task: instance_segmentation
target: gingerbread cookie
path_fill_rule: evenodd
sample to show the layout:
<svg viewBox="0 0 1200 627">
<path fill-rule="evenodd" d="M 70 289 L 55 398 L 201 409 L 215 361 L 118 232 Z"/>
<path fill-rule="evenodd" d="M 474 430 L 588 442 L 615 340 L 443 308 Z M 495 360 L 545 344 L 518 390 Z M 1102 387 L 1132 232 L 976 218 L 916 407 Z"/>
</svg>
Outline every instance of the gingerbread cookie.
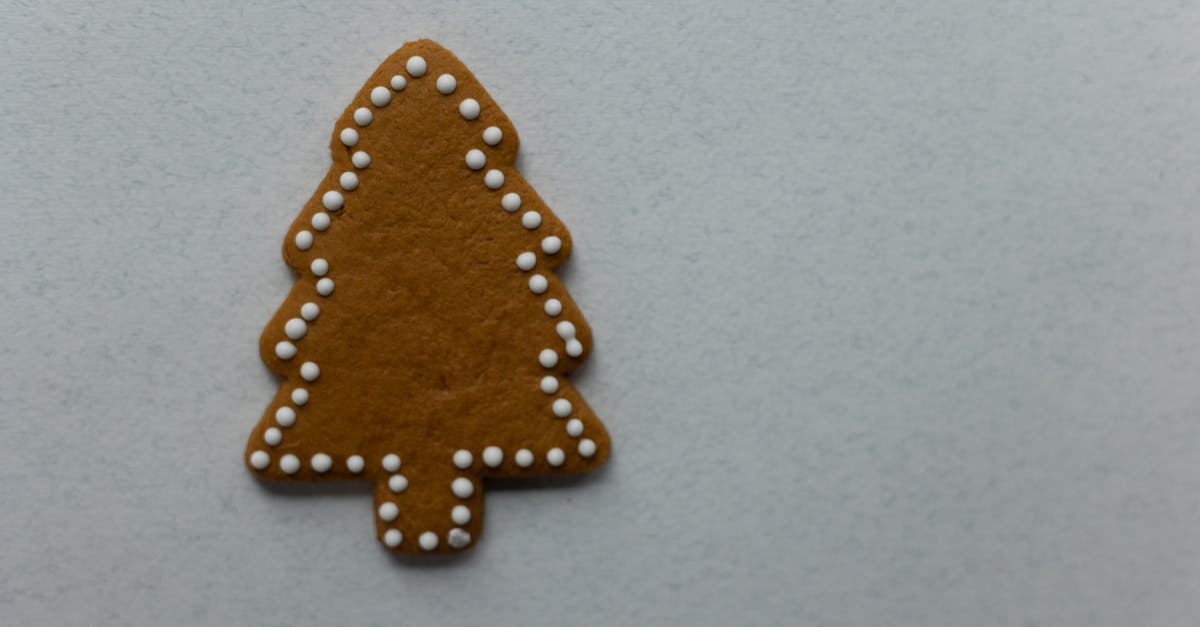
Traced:
<svg viewBox="0 0 1200 627">
<path fill-rule="evenodd" d="M 605 428 L 566 376 L 590 353 L 592 332 L 554 271 L 571 253 L 571 241 L 566 229 L 514 167 L 519 141 L 511 122 L 457 57 L 430 40 L 408 43 L 380 64 L 335 124 L 331 145 L 333 165 L 286 235 L 282 256 L 299 277 L 259 341 L 262 360 L 284 381 L 249 439 L 244 460 L 257 477 L 274 480 L 367 480 L 374 486 L 376 536 L 390 550 L 408 553 L 458 551 L 474 544 L 482 527 L 484 479 L 580 473 L 595 469 L 608 457 L 610 445 Z"/>
</svg>

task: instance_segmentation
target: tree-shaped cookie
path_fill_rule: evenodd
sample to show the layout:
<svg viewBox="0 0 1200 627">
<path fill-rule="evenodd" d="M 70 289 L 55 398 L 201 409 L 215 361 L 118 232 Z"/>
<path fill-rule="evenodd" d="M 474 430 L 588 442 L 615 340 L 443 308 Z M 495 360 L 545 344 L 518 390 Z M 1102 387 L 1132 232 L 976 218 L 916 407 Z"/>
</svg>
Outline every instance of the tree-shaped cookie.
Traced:
<svg viewBox="0 0 1200 627">
<path fill-rule="evenodd" d="M 385 547 L 402 552 L 445 552 L 467 548 L 480 536 L 484 478 L 580 473 L 594 469 L 609 456 L 609 440 L 604 427 L 566 377 L 591 350 L 591 330 L 554 272 L 572 250 L 566 229 L 514 167 L 519 141 L 510 121 L 461 62 L 438 44 L 425 40 L 407 44 L 380 65 L 336 123 L 331 144 L 333 165 L 288 232 L 282 256 L 299 278 L 263 333 L 259 347 L 265 364 L 284 381 L 248 440 L 245 463 L 261 478 L 279 480 L 367 480 L 374 485 L 376 530 Z"/>
</svg>

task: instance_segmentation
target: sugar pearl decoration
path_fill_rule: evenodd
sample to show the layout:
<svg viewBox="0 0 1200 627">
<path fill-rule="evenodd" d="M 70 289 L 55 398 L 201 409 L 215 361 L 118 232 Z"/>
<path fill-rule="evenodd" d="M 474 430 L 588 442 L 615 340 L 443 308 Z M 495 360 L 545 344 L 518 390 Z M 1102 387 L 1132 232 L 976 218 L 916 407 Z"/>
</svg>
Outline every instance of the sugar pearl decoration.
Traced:
<svg viewBox="0 0 1200 627">
<path fill-rule="evenodd" d="M 471 542 L 471 535 L 463 529 L 457 528 L 452 528 L 447 534 L 447 544 L 453 548 L 458 549 L 466 547 Z"/>
<path fill-rule="evenodd" d="M 436 81 L 436 88 L 438 92 L 444 95 L 449 95 L 455 91 L 457 84 L 455 77 L 449 74 L 441 74 Z"/>
<path fill-rule="evenodd" d="M 471 149 L 466 153 L 465 160 L 468 167 L 473 170 L 478 170 L 484 167 L 486 163 L 486 157 L 482 151 L 477 149 Z"/>
<path fill-rule="evenodd" d="M 365 461 L 363 457 L 359 455 L 353 455 L 346 459 L 347 470 L 354 474 L 359 474 L 365 469 Z"/>
<path fill-rule="evenodd" d="M 320 310 L 319 306 L 316 303 L 308 302 L 301 306 L 301 317 L 305 320 L 311 322 L 315 320 L 319 316 Z"/>
<path fill-rule="evenodd" d="M 276 422 L 283 427 L 290 427 L 294 425 L 296 420 L 296 413 L 292 408 L 284 406 L 277 409 L 275 415 Z"/>
<path fill-rule="evenodd" d="M 595 455 L 597 448 L 595 442 L 590 439 L 585 438 L 579 441 L 577 450 L 582 457 L 586 458 L 590 458 Z"/>
<path fill-rule="evenodd" d="M 516 257 L 516 264 L 519 269 L 523 271 L 528 271 L 534 269 L 536 262 L 536 255 L 531 252 L 524 252 Z"/>
<path fill-rule="evenodd" d="M 566 425 L 566 431 L 570 437 L 578 437 L 583 433 L 584 427 L 582 421 L 578 419 L 570 419 Z"/>
<path fill-rule="evenodd" d="M 313 455 L 310 461 L 310 464 L 314 471 L 320 474 L 328 472 L 332 467 L 332 459 L 329 455 L 322 453 L 318 453 Z"/>
<path fill-rule="evenodd" d="M 517 465 L 522 468 L 526 468 L 532 465 L 534 458 L 533 453 L 528 449 L 519 449 L 515 455 L 514 459 Z"/>
<path fill-rule="evenodd" d="M 458 525 L 465 525 L 469 523 L 471 519 L 471 511 L 466 505 L 455 505 L 451 512 L 451 520 Z"/>
<path fill-rule="evenodd" d="M 458 477 L 452 481 L 451 488 L 453 494 L 459 498 L 465 499 L 471 497 L 474 492 L 474 485 L 472 481 L 465 477 Z"/>
<path fill-rule="evenodd" d="M 334 190 L 329 190 L 323 196 L 322 203 L 325 208 L 330 211 L 336 211 L 341 209 L 344 204 L 344 199 L 341 193 Z"/>
<path fill-rule="evenodd" d="M 552 404 L 552 411 L 556 417 L 563 418 L 569 416 L 573 408 L 572 404 L 568 399 L 562 398 L 558 398 Z"/>
<path fill-rule="evenodd" d="M 314 241 L 313 233 L 307 230 L 302 230 L 295 235 L 294 242 L 297 248 L 302 251 L 306 251 L 310 249 Z"/>
<path fill-rule="evenodd" d="M 373 105 L 377 107 L 383 107 L 388 105 L 392 99 L 392 94 L 386 87 L 378 86 L 373 88 L 370 94 L 370 99 Z"/>
<path fill-rule="evenodd" d="M 357 151 L 351 156 L 351 161 L 356 168 L 362 169 L 366 168 L 370 165 L 371 161 L 369 154 L 363 151 Z"/>
<path fill-rule="evenodd" d="M 404 475 L 396 474 L 389 477 L 388 486 L 391 491 L 398 494 L 404 492 L 410 484 L 408 480 Z"/>
<path fill-rule="evenodd" d="M 496 146 L 502 139 L 502 133 L 501 129 L 495 126 L 490 126 L 483 131 L 482 138 L 484 143 L 490 146 Z"/>
<path fill-rule="evenodd" d="M 498 446 L 488 446 L 483 450 L 482 455 L 483 463 L 487 466 L 493 468 L 497 467 L 503 462 L 503 452 Z"/>
<path fill-rule="evenodd" d="M 480 115 L 481 109 L 480 105 L 475 99 L 467 98 L 460 102 L 459 107 L 460 115 L 467 120 L 474 120 Z"/>
<path fill-rule="evenodd" d="M 544 368 L 553 368 L 558 363 L 558 355 L 553 349 L 544 349 L 539 354 L 538 360 L 540 365 Z"/>
<path fill-rule="evenodd" d="M 402 537 L 402 532 L 396 529 L 388 529 L 384 535 L 384 542 L 387 547 L 392 548 L 396 548 L 401 544 L 403 536 Z"/>
<path fill-rule="evenodd" d="M 566 342 L 565 351 L 570 357 L 578 357 L 582 355 L 583 351 L 583 345 L 578 339 L 571 339 Z"/>
<path fill-rule="evenodd" d="M 359 134 L 355 129 L 347 128 L 340 131 L 340 140 L 346 147 L 353 147 L 359 142 Z"/>
<path fill-rule="evenodd" d="M 327 297 L 333 293 L 334 289 L 334 282 L 328 278 L 324 278 L 317 280 L 316 289 L 319 295 Z"/>
<path fill-rule="evenodd" d="M 559 388 L 559 382 L 554 376 L 546 376 L 541 379 L 540 386 L 541 390 L 546 394 L 553 394 L 557 392 Z"/>
<path fill-rule="evenodd" d="M 262 450 L 256 450 L 250 455 L 249 460 L 251 466 L 256 469 L 262 470 L 268 467 L 270 463 L 270 455 L 266 452 Z"/>
<path fill-rule="evenodd" d="M 406 69 L 411 76 L 416 77 L 421 77 L 427 72 L 427 63 L 423 57 L 419 56 L 412 56 L 406 63 Z"/>
<path fill-rule="evenodd" d="M 473 464 L 473 454 L 469 451 L 464 449 L 460 449 L 453 454 L 453 462 L 456 467 L 460 469 L 467 469 Z"/>
<path fill-rule="evenodd" d="M 319 367 L 315 362 L 308 361 L 301 364 L 300 373 L 301 377 L 307 381 L 314 381 L 319 377 L 320 373 Z"/>
<path fill-rule="evenodd" d="M 438 535 L 430 531 L 427 531 L 420 534 L 418 541 L 420 548 L 425 551 L 432 551 L 436 549 L 439 543 Z"/>
<path fill-rule="evenodd" d="M 547 462 L 553 467 L 561 466 L 565 460 L 565 454 L 561 448 L 555 447 L 549 450 L 546 455 Z"/>
<path fill-rule="evenodd" d="M 531 230 L 538 228 L 541 224 L 542 221 L 541 216 L 537 211 L 529 211 L 522 215 L 521 221 L 524 228 Z"/>
<path fill-rule="evenodd" d="M 339 182 L 342 188 L 347 191 L 355 190 L 358 186 L 359 182 L 358 176 L 352 172 L 343 172 L 339 178 Z"/>
<path fill-rule="evenodd" d="M 379 518 L 386 522 L 394 521 L 398 517 L 399 509 L 396 503 L 388 501 L 381 504 L 378 509 L 378 514 Z"/>
<path fill-rule="evenodd" d="M 279 467 L 285 474 L 292 475 L 299 471 L 301 464 L 299 458 L 292 454 L 286 454 L 280 458 Z"/>
<path fill-rule="evenodd" d="M 548 316 L 555 317 L 561 314 L 562 310 L 562 304 L 558 299 L 550 298 L 544 303 L 544 311 Z"/>
<path fill-rule="evenodd" d="M 537 294 L 541 294 L 546 292 L 548 288 L 548 281 L 544 275 L 536 274 L 529 278 L 528 285 L 532 293 Z"/>
<path fill-rule="evenodd" d="M 382 459 L 382 467 L 389 472 L 395 472 L 399 470 L 401 466 L 401 460 L 399 456 L 393 453 L 385 455 Z"/>
<path fill-rule="evenodd" d="M 278 358 L 284 360 L 289 360 L 297 354 L 297 348 L 291 342 L 285 341 L 279 341 L 275 347 L 275 353 Z"/>
<path fill-rule="evenodd" d="M 542 240 L 541 245 L 543 252 L 548 255 L 554 255 L 561 251 L 562 245 L 562 240 L 556 236 L 549 236 Z"/>
<path fill-rule="evenodd" d="M 311 219 L 311 226 L 317 231 L 322 232 L 328 229 L 331 224 L 331 219 L 328 213 L 322 212 L 317 212 Z"/>
<path fill-rule="evenodd" d="M 390 80 L 390 84 L 393 90 L 398 91 L 402 91 L 406 86 L 407 80 L 401 75 L 394 75 Z"/>
<path fill-rule="evenodd" d="M 566 340 L 575 337 L 576 331 L 574 324 L 569 321 L 561 321 L 556 326 L 556 332 L 562 339 Z"/>
<path fill-rule="evenodd" d="M 370 109 L 365 107 L 361 107 L 356 109 L 353 115 L 355 122 L 360 126 L 368 126 L 373 120 L 373 115 Z"/>
<path fill-rule="evenodd" d="M 499 189 L 504 183 L 505 179 L 504 175 L 500 170 L 492 169 L 485 174 L 484 182 L 486 187 L 493 190 Z"/>
<path fill-rule="evenodd" d="M 522 203 L 521 198 L 517 193 L 510 192 L 505 194 L 502 198 L 501 203 L 503 209 L 508 212 L 514 212 L 521 208 Z"/>
<path fill-rule="evenodd" d="M 293 318 L 286 321 L 284 329 L 286 335 L 291 339 L 298 340 L 304 337 L 307 331 L 307 324 L 301 318 Z"/>
<path fill-rule="evenodd" d="M 309 397 L 309 392 L 303 388 L 297 388 L 292 390 L 291 397 L 292 402 L 298 406 L 302 406 L 308 403 Z"/>
<path fill-rule="evenodd" d="M 329 268 L 329 262 L 323 258 L 316 258 L 310 264 L 310 270 L 314 275 L 319 277 L 328 274 Z"/>
</svg>

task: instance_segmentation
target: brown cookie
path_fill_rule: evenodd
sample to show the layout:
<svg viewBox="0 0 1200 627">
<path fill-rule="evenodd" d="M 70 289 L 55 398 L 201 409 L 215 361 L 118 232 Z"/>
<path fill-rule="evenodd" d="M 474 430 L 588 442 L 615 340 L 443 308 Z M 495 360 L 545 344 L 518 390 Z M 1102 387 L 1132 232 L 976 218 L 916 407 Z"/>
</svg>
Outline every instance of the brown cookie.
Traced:
<svg viewBox="0 0 1200 627">
<path fill-rule="evenodd" d="M 381 543 L 398 552 L 448 552 L 467 548 L 479 537 L 483 519 L 483 479 L 579 473 L 595 469 L 609 456 L 610 442 L 604 427 L 566 376 L 589 354 L 592 332 L 554 271 L 571 253 L 569 232 L 514 167 L 519 138 L 507 117 L 457 57 L 430 40 L 407 43 L 379 66 L 337 121 L 331 142 L 332 166 L 289 230 L 283 249 L 284 260 L 299 275 L 293 288 L 263 332 L 260 343 L 261 358 L 284 382 L 248 440 L 245 463 L 259 478 L 278 480 L 366 480 L 374 483 L 376 530 Z"/>
</svg>

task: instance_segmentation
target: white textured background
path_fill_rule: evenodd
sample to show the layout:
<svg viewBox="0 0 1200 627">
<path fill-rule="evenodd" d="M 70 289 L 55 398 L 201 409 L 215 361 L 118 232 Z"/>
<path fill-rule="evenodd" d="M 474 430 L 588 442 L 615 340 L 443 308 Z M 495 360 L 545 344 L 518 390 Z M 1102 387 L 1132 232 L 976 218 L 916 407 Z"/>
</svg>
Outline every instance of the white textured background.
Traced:
<svg viewBox="0 0 1200 627">
<path fill-rule="evenodd" d="M 7 625 L 941 625 L 1164 626 L 1196 624 L 1200 613 L 1200 11 L 1195 2 L 931 2 L 521 3 L 501 9 L 482 2 L 230 2 L 168 9 L 127 2 L 2 2 L 0 12 L 0 209 L 0 623 Z M 579 382 L 616 439 L 608 470 L 579 483 L 492 492 L 484 541 L 464 559 L 415 564 L 390 558 L 374 541 L 370 500 L 364 490 L 264 490 L 242 467 L 243 440 L 276 387 L 257 357 L 256 337 L 291 283 L 278 249 L 285 229 L 326 168 L 331 123 L 376 64 L 406 39 L 435 37 L 472 67 L 522 133 L 524 172 L 573 231 L 577 247 L 566 280 L 595 328 L 598 347 Z"/>
</svg>

